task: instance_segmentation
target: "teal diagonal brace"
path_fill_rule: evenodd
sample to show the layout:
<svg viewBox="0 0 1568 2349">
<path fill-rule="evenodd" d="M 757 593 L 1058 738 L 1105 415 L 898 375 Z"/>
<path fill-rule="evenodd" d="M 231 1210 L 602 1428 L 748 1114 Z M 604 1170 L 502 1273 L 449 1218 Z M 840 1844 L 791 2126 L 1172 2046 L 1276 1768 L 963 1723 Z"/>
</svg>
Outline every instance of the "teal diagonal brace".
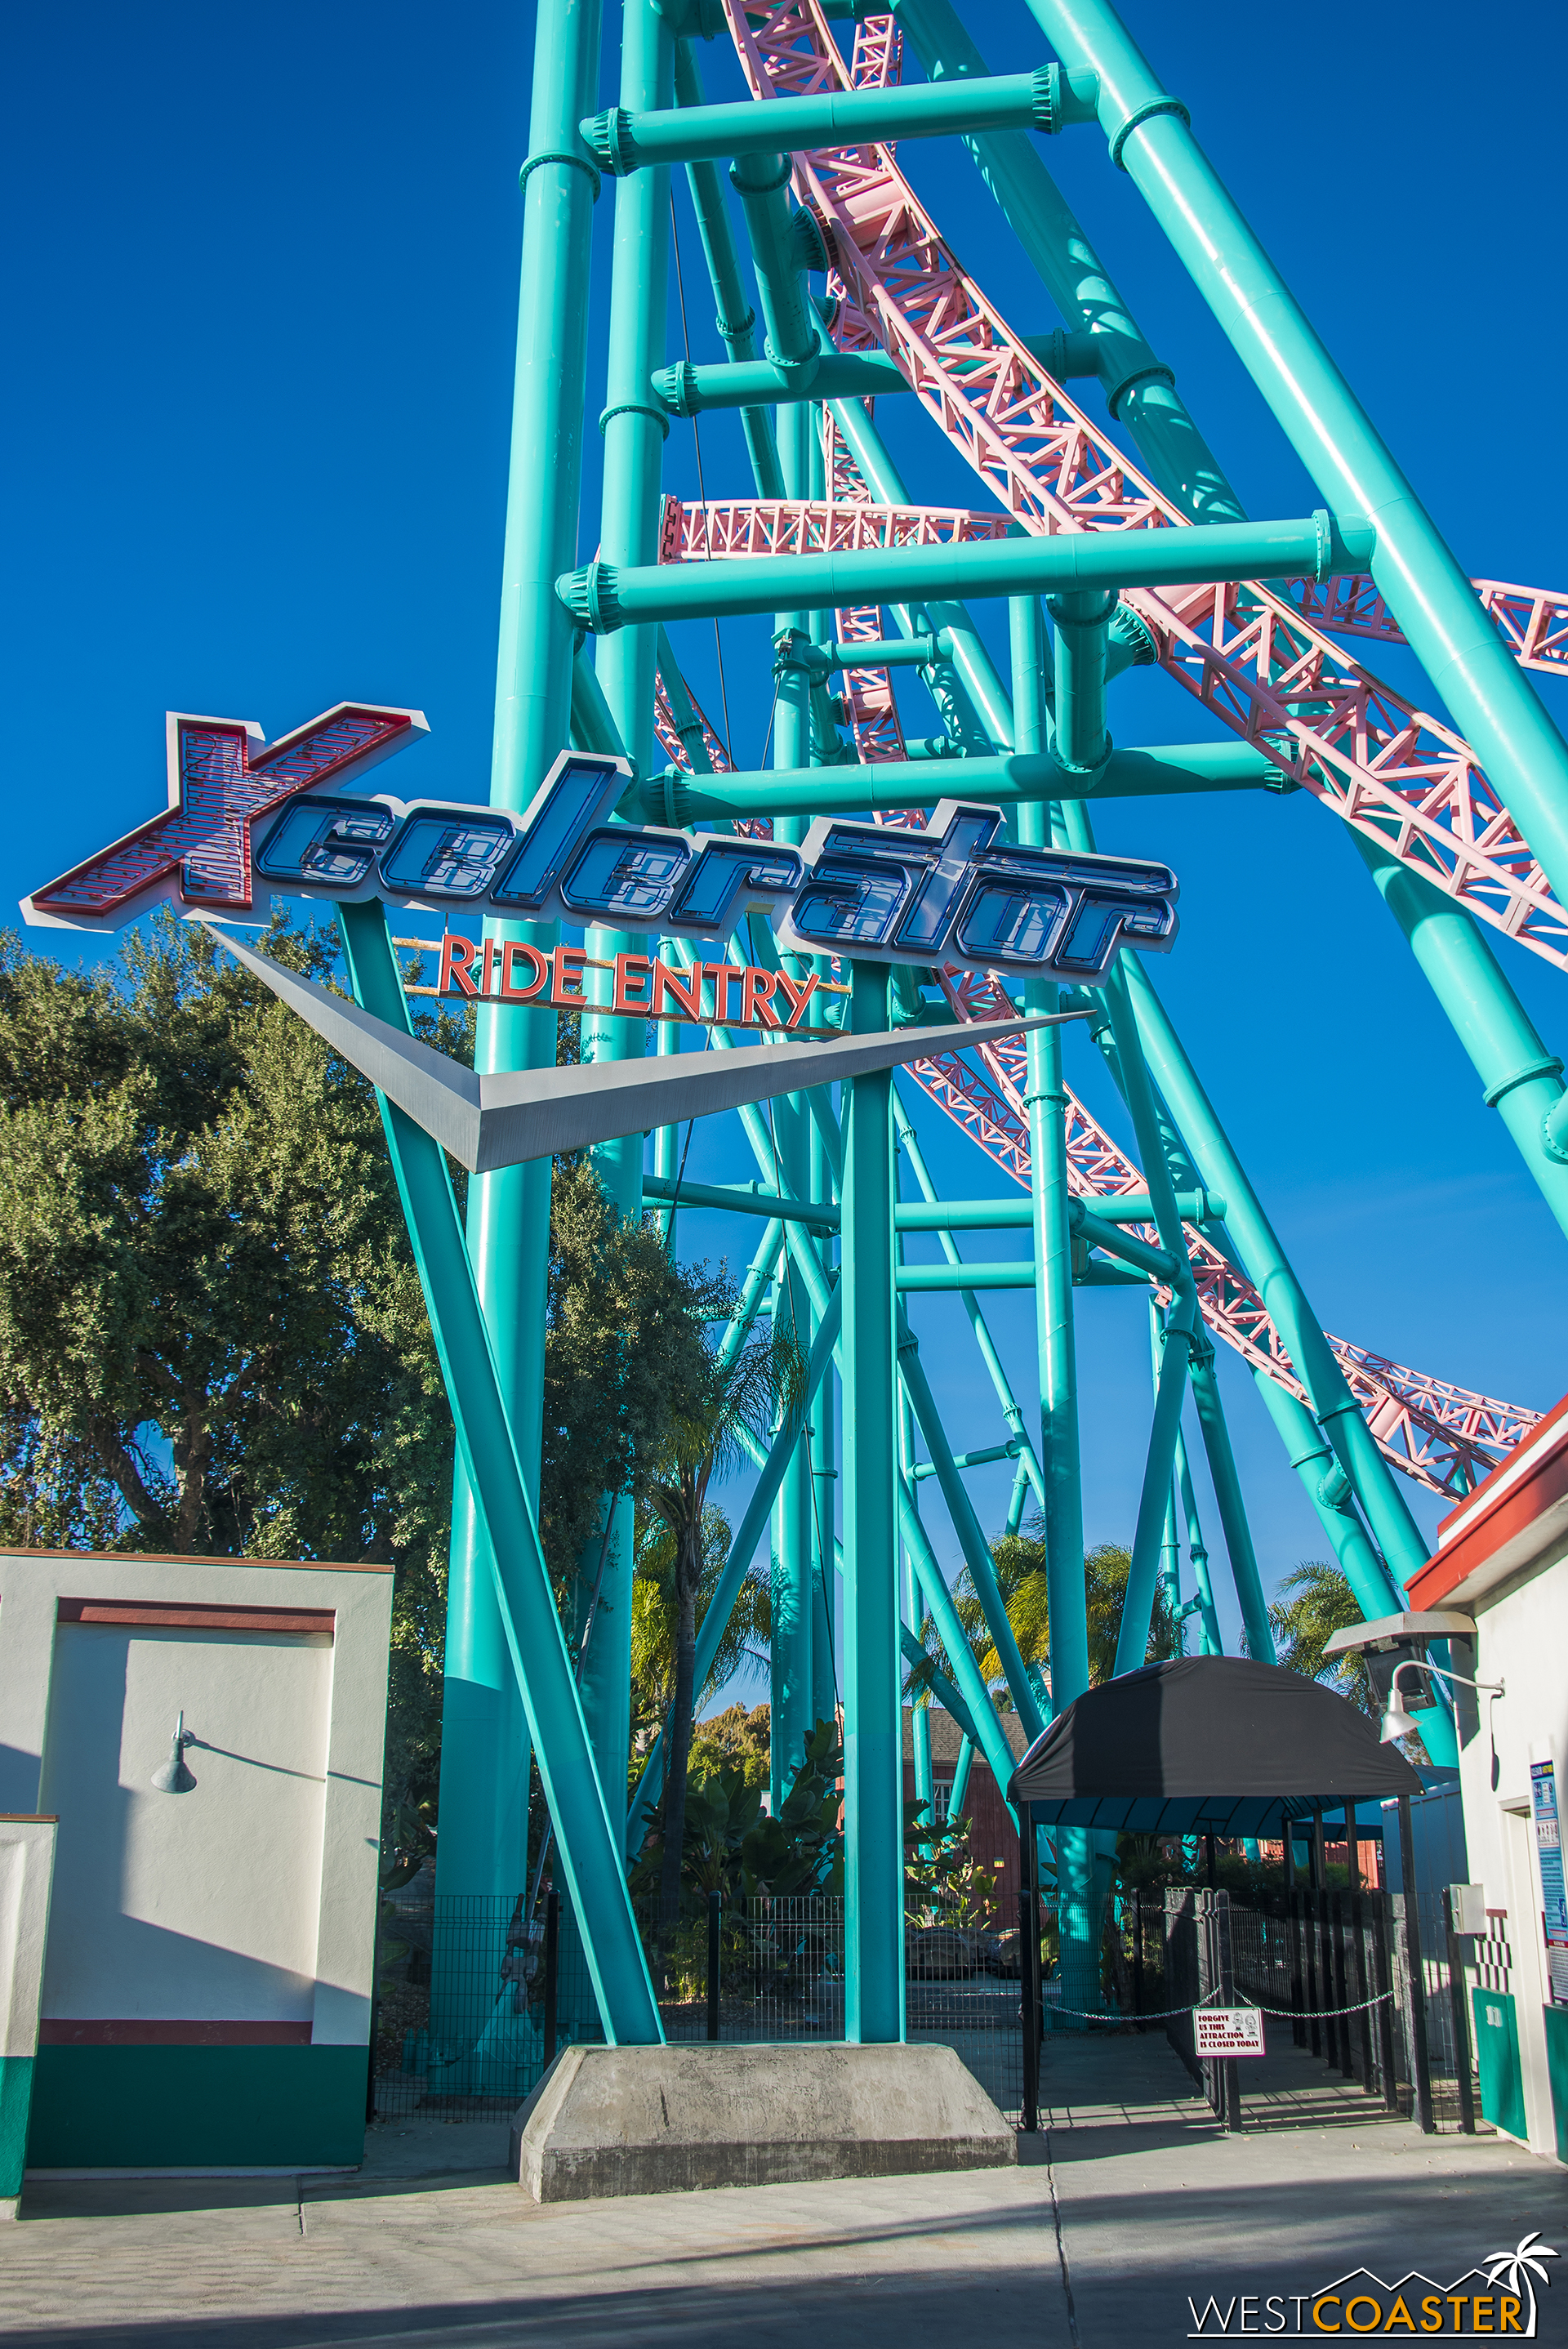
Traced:
<svg viewBox="0 0 1568 2349">
<path fill-rule="evenodd" d="M 820 1323 L 810 1353 L 804 1387 L 798 1409 L 786 1418 L 773 1440 L 697 1634 L 693 1685 L 699 1692 L 711 1671 L 718 1648 L 801 1432 L 807 1412 L 831 1359 L 840 1331 L 841 1301 L 836 1289 L 825 1299 Z M 663 1784 L 664 1744 L 662 1733 L 650 1751 L 632 1797 L 627 1831 L 629 1838 L 645 1830 Z"/>
<path fill-rule="evenodd" d="M 501 1396 L 495 1360 L 441 1147 L 407 1113 L 378 1093 L 387 1142 L 453 1417 L 461 1461 L 485 1524 L 502 1626 L 521 1693 L 607 2042 L 613 2044 L 663 2044 L 663 2029 L 625 1884 L 618 1836 L 607 1812 L 536 1526 Z M 361 1006 L 391 1026 L 408 1027 L 407 1007 L 381 905 L 375 902 L 340 906 L 339 918 L 350 978 Z"/>
</svg>

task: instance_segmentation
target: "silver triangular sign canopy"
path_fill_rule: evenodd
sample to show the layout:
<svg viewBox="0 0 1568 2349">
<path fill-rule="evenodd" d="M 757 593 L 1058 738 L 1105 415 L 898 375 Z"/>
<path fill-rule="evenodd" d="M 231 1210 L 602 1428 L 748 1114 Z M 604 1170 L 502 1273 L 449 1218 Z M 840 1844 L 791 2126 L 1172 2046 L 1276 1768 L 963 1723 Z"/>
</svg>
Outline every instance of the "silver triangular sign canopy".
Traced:
<svg viewBox="0 0 1568 2349">
<path fill-rule="evenodd" d="M 484 1173 L 743 1106 L 806 1088 L 848 1081 L 934 1055 L 1087 1015 L 1082 1012 L 1016 1016 L 866 1034 L 831 1034 L 817 1041 L 771 1044 L 758 1048 L 478 1074 L 346 999 L 241 945 L 227 930 L 208 925 L 225 947 L 344 1058 L 470 1172 Z"/>
</svg>

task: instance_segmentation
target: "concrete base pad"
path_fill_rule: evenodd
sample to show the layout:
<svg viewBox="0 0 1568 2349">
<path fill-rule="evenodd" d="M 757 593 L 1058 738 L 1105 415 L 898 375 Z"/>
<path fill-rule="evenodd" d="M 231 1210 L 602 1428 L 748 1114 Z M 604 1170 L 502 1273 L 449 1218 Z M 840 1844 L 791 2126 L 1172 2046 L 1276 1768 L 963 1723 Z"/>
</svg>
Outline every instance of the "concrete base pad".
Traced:
<svg viewBox="0 0 1568 2349">
<path fill-rule="evenodd" d="M 513 2120 L 511 2170 L 538 2202 L 1008 2166 L 1017 2159 L 1016 2134 L 953 2050 L 944 2045 L 698 2045 L 618 2048 L 574 2045 L 562 2050 Z"/>
</svg>

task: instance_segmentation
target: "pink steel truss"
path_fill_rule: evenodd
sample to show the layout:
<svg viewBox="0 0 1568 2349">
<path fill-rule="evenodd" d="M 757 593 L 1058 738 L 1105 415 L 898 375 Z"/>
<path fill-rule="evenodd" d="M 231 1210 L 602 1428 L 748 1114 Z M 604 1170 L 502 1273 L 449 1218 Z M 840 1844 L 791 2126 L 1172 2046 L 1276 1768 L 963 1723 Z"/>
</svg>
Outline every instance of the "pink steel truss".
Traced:
<svg viewBox="0 0 1568 2349">
<path fill-rule="evenodd" d="M 1486 580 L 1472 582 L 1482 605 L 1521 667 L 1548 674 L 1568 671 L 1568 595 Z M 1405 643 L 1403 633 L 1370 577 L 1359 574 L 1322 583 L 1301 579 L 1287 581 L 1284 590 L 1294 611 L 1314 626 L 1386 642 Z"/>
<path fill-rule="evenodd" d="M 690 771 L 692 764 L 688 750 L 676 729 L 675 716 L 662 673 L 655 673 L 655 730 L 660 743 L 674 762 Z M 713 773 L 718 774 L 731 771 L 732 760 L 688 687 L 686 694 L 700 727 Z"/>
<path fill-rule="evenodd" d="M 1462 1495 L 1540 1419 L 1541 1413 L 1471 1392 L 1330 1336 L 1328 1341 L 1384 1454 L 1394 1466 L 1434 1492 L 1451 1498 Z M 1006 1040 L 971 1050 L 985 1066 L 985 1081 L 955 1052 L 911 1067 L 915 1081 L 1014 1180 L 1026 1187 L 1031 1174 L 1028 1128 L 1023 1096 L 1026 1055 L 1022 1042 Z M 1265 1373 L 1305 1402 L 1305 1393 L 1257 1290 L 1195 1226 L 1186 1226 L 1188 1252 L 1205 1322 L 1254 1371 Z M 1069 1090 L 1067 1156 L 1069 1185 L 1080 1196 L 1143 1193 L 1147 1187 L 1137 1167 Z M 951 974 L 944 977 L 944 990 L 961 1019 L 1002 1010 L 1007 999 L 996 981 Z M 1150 1226 L 1133 1227 L 1156 1246 L 1159 1234 Z"/>
<path fill-rule="evenodd" d="M 1010 533 L 1008 517 L 960 507 L 887 507 L 863 500 L 802 501 L 732 499 L 685 503 L 672 496 L 665 498 L 659 545 L 660 562 L 703 561 L 754 555 L 782 555 L 875 550 L 890 547 L 957 543 L 976 539 L 1003 539 Z"/>
<path fill-rule="evenodd" d="M 1568 963 L 1568 921 L 1507 811 L 1458 735 L 1380 683 L 1290 604 L 1253 584 L 1167 593 L 1130 592 L 1126 598 L 1153 629 L 1165 669 L 1242 738 L 1263 744 L 1295 781 L 1485 921 L 1560 966 Z M 1006 510 L 1029 531 L 1179 528 L 1186 522 L 1047 375 L 953 254 L 885 146 L 865 146 L 794 157 L 796 192 L 817 214 L 843 295 L 834 335 L 845 349 L 874 340 L 892 357 L 930 413 Z M 726 0 L 733 38 L 754 96 L 760 99 L 853 87 L 816 0 L 763 7 Z"/>
<path fill-rule="evenodd" d="M 907 750 L 890 673 L 885 667 L 849 667 L 843 672 L 846 712 L 861 762 L 869 764 L 906 759 Z M 823 409 L 824 471 L 830 492 L 829 505 L 872 506 L 868 490 L 837 427 Z M 874 641 L 881 637 L 883 619 L 879 606 L 843 607 L 835 614 L 838 640 L 847 643 Z M 885 26 L 891 20 L 874 18 L 857 27 L 855 53 L 858 65 L 868 26 Z M 886 64 L 885 47 L 878 62 Z"/>
</svg>

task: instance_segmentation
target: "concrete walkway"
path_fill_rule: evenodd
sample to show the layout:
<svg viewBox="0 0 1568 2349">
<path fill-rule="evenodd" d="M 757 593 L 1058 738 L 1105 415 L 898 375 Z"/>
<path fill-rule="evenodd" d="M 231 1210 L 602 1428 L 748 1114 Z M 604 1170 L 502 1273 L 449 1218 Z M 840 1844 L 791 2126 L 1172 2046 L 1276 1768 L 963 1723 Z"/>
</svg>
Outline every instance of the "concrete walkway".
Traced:
<svg viewBox="0 0 1568 2349">
<path fill-rule="evenodd" d="M 1446 2282 L 1478 2256 L 1537 2228 L 1568 2253 L 1568 2177 L 1493 2137 L 1425 2139 L 1287 2046 L 1259 2069 L 1243 2137 L 1222 2138 L 1161 2037 L 1048 2043 L 1049 2127 L 1026 2141 L 1017 2170 L 739 2191 L 537 2209 L 502 2177 L 500 2127 L 393 2122 L 374 2129 L 362 2172 L 336 2178 L 33 2182 L 18 2226 L 0 2241 L 0 2326 L 10 2349 L 312 2349 L 315 2344 L 387 2344 L 387 2349 L 608 2349 L 666 2342 L 695 2349 L 904 2349 L 936 2339 L 1102 2345 L 1183 2340 L 1191 2329 L 1186 2296 L 1313 2290 L 1362 2262 L 1389 2278 L 1419 2264 Z"/>
</svg>

